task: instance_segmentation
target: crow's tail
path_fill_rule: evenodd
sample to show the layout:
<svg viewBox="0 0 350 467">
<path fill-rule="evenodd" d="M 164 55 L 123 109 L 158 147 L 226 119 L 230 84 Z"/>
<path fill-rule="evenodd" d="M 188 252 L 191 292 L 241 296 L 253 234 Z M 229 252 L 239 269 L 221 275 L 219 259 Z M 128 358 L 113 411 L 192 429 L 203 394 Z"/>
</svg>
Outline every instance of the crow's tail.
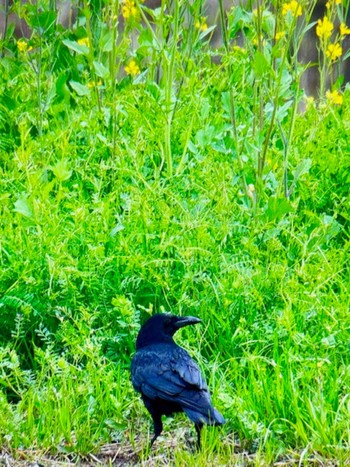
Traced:
<svg viewBox="0 0 350 467">
<path fill-rule="evenodd" d="M 215 408 L 211 407 L 208 409 L 208 413 L 199 412 L 192 409 L 186 408 L 184 407 L 183 409 L 189 418 L 196 424 L 203 425 L 203 424 L 212 425 L 223 425 L 226 421 L 224 418 Z"/>
</svg>

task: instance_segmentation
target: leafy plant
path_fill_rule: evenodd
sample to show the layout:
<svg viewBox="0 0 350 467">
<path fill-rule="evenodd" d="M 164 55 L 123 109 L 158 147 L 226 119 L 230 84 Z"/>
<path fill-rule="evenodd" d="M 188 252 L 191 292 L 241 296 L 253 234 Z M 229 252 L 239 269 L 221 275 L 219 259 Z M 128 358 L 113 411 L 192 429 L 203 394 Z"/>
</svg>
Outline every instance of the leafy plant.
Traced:
<svg viewBox="0 0 350 467">
<path fill-rule="evenodd" d="M 348 131 L 350 123 L 349 90 L 344 90 L 342 105 L 327 98 L 317 103 L 308 101 L 304 113 L 297 113 L 302 97 L 298 81 L 304 68 L 297 62 L 297 50 L 310 25 L 311 5 L 302 2 L 306 22 L 300 24 L 296 2 L 260 2 L 256 11 L 235 7 L 229 14 L 222 47 L 213 51 L 208 42 L 213 31 L 201 14 L 201 2 L 178 2 L 171 11 L 165 2 L 153 12 L 144 5 L 111 2 L 82 5 L 73 28 L 65 30 L 56 24 L 52 10 L 36 13 L 28 3 L 25 16 L 33 31 L 29 39 L 17 39 L 9 30 L 2 44 L 4 55 L 0 62 L 0 314 L 0 440 L 9 449 L 36 447 L 63 453 L 86 454 L 113 440 L 136 445 L 141 430 L 142 457 L 147 455 L 146 418 L 130 384 L 128 368 L 139 326 L 151 313 L 168 311 L 201 316 L 202 326 L 177 336 L 201 364 L 218 406 L 228 420 L 219 441 L 209 428 L 204 435 L 204 451 L 191 457 L 182 444 L 168 452 L 165 462 L 182 465 L 208 465 L 242 460 L 231 438 L 233 431 L 258 462 L 271 464 L 291 452 L 300 462 L 316 454 L 328 460 L 347 460 L 349 445 L 348 395 L 349 391 L 349 270 Z M 232 44 L 243 31 L 245 43 Z M 341 11 L 334 5 L 332 15 Z"/>
</svg>

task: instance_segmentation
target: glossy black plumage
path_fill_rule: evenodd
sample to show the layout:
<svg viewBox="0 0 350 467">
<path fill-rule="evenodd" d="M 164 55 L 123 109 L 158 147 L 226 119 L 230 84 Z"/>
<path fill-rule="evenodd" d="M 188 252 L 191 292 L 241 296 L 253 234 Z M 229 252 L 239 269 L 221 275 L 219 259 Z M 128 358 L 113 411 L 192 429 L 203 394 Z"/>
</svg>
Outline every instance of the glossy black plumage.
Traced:
<svg viewBox="0 0 350 467">
<path fill-rule="evenodd" d="M 151 445 L 163 430 L 161 416 L 184 411 L 190 419 L 194 422 L 198 437 L 198 445 L 200 445 L 200 430 L 204 424 L 219 425 L 225 423 L 225 419 L 212 405 L 207 385 L 196 363 L 192 360 L 187 351 L 177 345 L 172 338 L 175 332 L 182 327 L 200 322 L 199 318 L 191 317 L 179 317 L 168 314 L 158 314 L 150 318 L 144 325 L 139 332 L 136 344 L 136 352 L 131 364 L 132 383 L 136 391 L 140 392 L 145 405 L 152 417 L 154 425 L 154 436 L 151 441 Z"/>
</svg>

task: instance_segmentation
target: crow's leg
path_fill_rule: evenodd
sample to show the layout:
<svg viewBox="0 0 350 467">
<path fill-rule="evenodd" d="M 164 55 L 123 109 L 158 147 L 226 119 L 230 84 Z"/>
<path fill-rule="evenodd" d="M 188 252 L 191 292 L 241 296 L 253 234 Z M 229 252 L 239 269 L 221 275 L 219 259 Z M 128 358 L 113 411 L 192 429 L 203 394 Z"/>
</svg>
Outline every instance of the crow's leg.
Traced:
<svg viewBox="0 0 350 467">
<path fill-rule="evenodd" d="M 153 421 L 154 427 L 154 435 L 152 439 L 151 440 L 150 446 L 152 447 L 153 444 L 157 438 L 161 433 L 163 429 L 163 426 L 160 414 L 152 414 Z"/>
<path fill-rule="evenodd" d="M 195 427 L 197 435 L 197 441 L 196 445 L 197 449 L 200 449 L 201 445 L 201 439 L 200 435 L 201 435 L 202 424 L 195 423 Z"/>
<path fill-rule="evenodd" d="M 142 394 L 142 398 L 145 405 L 152 418 L 154 427 L 154 435 L 151 440 L 150 445 L 151 448 L 157 438 L 161 433 L 163 429 L 163 426 L 161 418 L 161 411 L 160 413 L 158 409 L 157 411 L 157 406 L 155 401 Z"/>
</svg>

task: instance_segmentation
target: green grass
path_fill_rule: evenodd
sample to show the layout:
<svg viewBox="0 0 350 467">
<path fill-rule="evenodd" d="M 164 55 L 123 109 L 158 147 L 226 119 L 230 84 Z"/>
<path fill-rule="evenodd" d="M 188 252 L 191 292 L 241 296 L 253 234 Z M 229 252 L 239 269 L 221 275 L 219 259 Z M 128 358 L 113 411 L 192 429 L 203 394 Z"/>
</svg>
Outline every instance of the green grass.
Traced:
<svg viewBox="0 0 350 467">
<path fill-rule="evenodd" d="M 20 51 L 11 32 L 1 44 L 0 77 L 0 311 L 0 444 L 19 459 L 23 451 L 66 456 L 76 461 L 112 442 L 142 465 L 270 465 L 277 461 L 313 463 L 330 461 L 344 465 L 350 458 L 349 265 L 349 163 L 350 93 L 345 89 L 342 105 L 334 105 L 323 96 L 302 114 L 295 112 L 302 97 L 298 84 L 302 68 L 288 52 L 288 42 L 301 38 L 292 15 L 272 14 L 266 2 L 257 17 L 244 12 L 246 48 L 222 47 L 220 65 L 211 62 L 213 52 L 183 20 L 185 4 L 179 3 L 176 26 L 183 40 L 179 44 L 168 31 L 173 20 L 166 11 L 160 10 L 156 30 L 142 29 L 137 50 L 128 48 L 129 29 L 117 36 L 110 13 L 118 6 L 109 3 L 92 17 L 82 10 L 78 27 L 69 31 L 42 25 L 42 31 L 28 13 L 34 32 L 26 50 Z M 149 453 L 150 418 L 130 383 L 129 366 L 138 329 L 148 314 L 161 311 L 195 315 L 204 320 L 202 326 L 181 331 L 176 340 L 190 351 L 206 375 L 215 405 L 227 419 L 225 427 L 204 429 L 203 450 L 196 454 L 191 447 L 192 425 L 184 416 L 169 420 L 155 450 Z M 142 72 L 133 78 L 119 73 L 133 56 Z M 226 34 L 233 39 L 241 9 L 233 10 Z M 283 25 L 286 35 L 282 44 L 273 44 L 275 24 Z M 265 41 L 254 45 L 259 30 Z M 88 37 L 88 47 L 76 41 Z M 199 1 L 192 13 L 198 18 Z"/>
</svg>

